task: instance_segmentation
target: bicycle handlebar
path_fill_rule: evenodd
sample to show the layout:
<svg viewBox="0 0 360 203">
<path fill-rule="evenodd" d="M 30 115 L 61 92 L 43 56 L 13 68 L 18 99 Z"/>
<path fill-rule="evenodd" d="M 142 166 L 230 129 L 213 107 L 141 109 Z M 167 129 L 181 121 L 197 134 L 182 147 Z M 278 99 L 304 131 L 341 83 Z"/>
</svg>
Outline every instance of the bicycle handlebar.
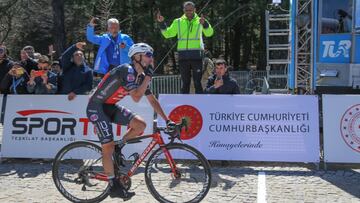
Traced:
<svg viewBox="0 0 360 203">
<path fill-rule="evenodd" d="M 186 127 L 185 128 L 187 131 L 188 124 L 186 119 L 184 118 L 182 118 L 181 122 L 176 124 L 175 125 L 174 127 L 170 129 L 167 127 L 158 127 L 157 129 L 158 131 L 162 131 L 166 134 L 170 135 L 170 138 L 168 139 L 172 140 L 169 142 L 172 143 L 177 139 L 181 140 L 180 135 L 182 128 Z"/>
</svg>

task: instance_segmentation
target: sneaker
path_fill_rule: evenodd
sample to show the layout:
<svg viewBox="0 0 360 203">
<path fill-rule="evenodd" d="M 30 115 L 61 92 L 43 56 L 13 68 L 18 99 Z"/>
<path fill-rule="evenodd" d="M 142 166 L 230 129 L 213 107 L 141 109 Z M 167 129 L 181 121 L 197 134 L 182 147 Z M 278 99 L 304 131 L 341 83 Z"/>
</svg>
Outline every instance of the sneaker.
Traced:
<svg viewBox="0 0 360 203">
<path fill-rule="evenodd" d="M 125 200 L 125 201 L 131 199 L 135 194 L 135 192 L 129 192 L 125 190 L 125 189 L 119 181 L 115 179 L 114 181 L 113 179 L 113 183 L 110 189 L 110 193 L 109 194 L 111 198 L 121 198 Z"/>
</svg>

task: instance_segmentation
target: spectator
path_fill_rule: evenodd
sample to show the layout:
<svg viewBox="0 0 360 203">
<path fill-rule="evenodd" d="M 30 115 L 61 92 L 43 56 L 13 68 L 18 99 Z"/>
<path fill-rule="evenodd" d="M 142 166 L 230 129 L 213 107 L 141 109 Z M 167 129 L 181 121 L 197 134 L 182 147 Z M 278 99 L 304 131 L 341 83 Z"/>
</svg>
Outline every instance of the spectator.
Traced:
<svg viewBox="0 0 360 203">
<path fill-rule="evenodd" d="M 189 1 L 183 4 L 184 15 L 182 17 L 175 19 L 172 23 L 168 28 L 164 21 L 164 17 L 159 12 L 157 15 L 157 20 L 160 24 L 161 33 L 165 38 L 169 38 L 177 36 L 177 46 L 179 62 L 179 66 L 182 82 L 183 82 L 182 91 L 183 94 L 189 94 L 190 90 L 191 76 L 192 74 L 195 88 L 195 93 L 202 93 L 203 91 L 201 83 L 202 73 L 202 66 L 204 46 L 203 44 L 202 35 L 203 34 L 207 37 L 213 36 L 213 29 L 209 23 L 202 14 L 200 18 L 196 13 L 195 4 Z"/>
<path fill-rule="evenodd" d="M 31 70 L 38 70 L 37 63 L 34 59 L 34 54 L 35 52 L 33 47 L 31 46 L 25 46 L 21 51 L 21 63 L 24 69 L 26 70 L 27 74 L 30 74 Z"/>
<path fill-rule="evenodd" d="M 7 54 L 7 51 L 5 46 L 0 46 L 0 83 L 2 80 L 9 71 L 11 69 L 12 65 L 13 62 L 10 60 Z"/>
<path fill-rule="evenodd" d="M 96 24 L 96 18 L 93 18 L 87 27 L 87 40 L 96 45 L 100 45 L 94 65 L 94 71 L 98 73 L 105 74 L 113 68 L 125 63 L 130 63 L 130 58 L 129 60 L 128 54 L 129 48 L 133 45 L 133 41 L 128 35 L 120 33 L 120 29 L 119 20 L 112 18 L 107 21 L 107 27 L 108 33 L 101 35 L 94 35 L 94 28 Z"/>
<path fill-rule="evenodd" d="M 60 91 L 60 94 L 67 94 L 69 100 L 73 100 L 77 95 L 81 94 L 85 94 L 91 90 L 92 88 L 93 77 L 91 69 L 87 65 L 85 61 L 84 55 L 82 51 L 86 43 L 82 42 L 78 42 L 70 47 L 64 52 L 60 58 L 60 63 L 63 70 L 62 79 L 60 83 L 62 84 Z"/>
<path fill-rule="evenodd" d="M 22 49 L 28 54 L 28 56 L 33 59 L 35 58 L 35 50 L 33 46 L 28 46 L 30 45 L 26 46 Z"/>
<path fill-rule="evenodd" d="M 51 71 L 58 75 L 61 75 L 62 73 L 62 69 L 60 65 L 60 62 L 58 61 L 53 61 L 51 65 Z"/>
<path fill-rule="evenodd" d="M 56 93 L 60 93 L 60 91 L 62 88 L 63 75 L 61 65 L 60 67 L 60 62 L 58 61 L 53 61 L 52 65 L 51 66 L 51 71 L 56 74 L 57 78 L 58 92 Z"/>
<path fill-rule="evenodd" d="M 215 74 L 209 77 L 207 84 L 207 86 L 204 91 L 205 93 L 212 94 L 240 94 L 240 90 L 238 85 L 235 79 L 231 78 L 228 72 L 228 67 L 227 69 L 226 61 L 222 59 L 217 59 L 215 62 Z"/>
<path fill-rule="evenodd" d="M 1 82 L 0 87 L 0 91 L 5 94 L 27 94 L 27 83 L 29 79 L 27 74 L 21 63 L 13 63 L 13 66 L 5 76 Z"/>
<path fill-rule="evenodd" d="M 38 60 L 42 57 L 41 53 L 36 53 L 38 52 L 34 53 L 34 59 L 33 57 L 34 61 L 38 62 Z"/>
<path fill-rule="evenodd" d="M 39 71 L 32 70 L 30 74 L 30 78 L 27 84 L 27 89 L 29 93 L 42 94 L 55 94 L 57 91 L 57 74 L 53 73 L 50 69 L 50 62 L 48 57 L 44 55 L 43 55 L 39 58 L 38 63 L 38 65 Z"/>
</svg>

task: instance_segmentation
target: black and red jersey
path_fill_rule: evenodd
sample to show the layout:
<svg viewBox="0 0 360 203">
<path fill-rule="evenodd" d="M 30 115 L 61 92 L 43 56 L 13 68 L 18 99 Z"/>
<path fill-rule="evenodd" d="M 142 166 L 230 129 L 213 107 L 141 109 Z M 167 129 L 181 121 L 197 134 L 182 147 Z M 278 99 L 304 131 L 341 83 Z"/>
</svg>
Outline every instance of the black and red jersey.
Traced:
<svg viewBox="0 0 360 203">
<path fill-rule="evenodd" d="M 106 74 L 98 85 L 95 91 L 91 96 L 90 101 L 98 103 L 115 104 L 127 95 L 128 95 L 130 91 L 139 87 L 143 81 L 143 77 L 137 77 L 138 73 L 136 71 L 131 65 L 127 64 L 123 64 L 113 69 Z M 145 95 L 149 95 L 152 94 L 149 86 L 145 92 Z"/>
</svg>

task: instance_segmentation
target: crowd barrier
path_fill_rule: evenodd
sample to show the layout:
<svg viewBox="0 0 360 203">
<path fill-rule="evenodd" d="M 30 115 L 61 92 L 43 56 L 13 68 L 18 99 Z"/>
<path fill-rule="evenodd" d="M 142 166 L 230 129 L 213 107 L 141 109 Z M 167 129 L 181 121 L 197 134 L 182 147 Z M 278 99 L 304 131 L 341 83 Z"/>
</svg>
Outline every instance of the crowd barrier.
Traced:
<svg viewBox="0 0 360 203">
<path fill-rule="evenodd" d="M 189 124 L 187 132 L 182 134 L 183 142 L 192 145 L 198 149 L 210 160 L 264 161 L 303 162 L 320 163 L 320 156 L 319 101 L 318 96 L 302 95 L 178 95 L 160 94 L 159 100 L 165 111 L 173 120 L 177 121 L 184 116 Z M 1 152 L 1 157 L 22 158 L 53 158 L 62 147 L 72 142 L 82 140 L 99 140 L 94 132 L 94 127 L 86 117 L 86 109 L 88 96 L 78 96 L 72 101 L 67 101 L 67 96 L 59 95 L 8 95 L 6 99 L 0 95 L 0 103 L 3 107 L 4 125 Z M 360 96 L 334 95 L 323 95 L 324 158 L 324 162 L 349 163 L 360 163 L 360 100 Z M 132 102 L 130 97 L 126 97 L 120 103 L 144 118 L 147 124 L 145 135 L 153 132 L 154 111 L 144 96 L 139 103 Z M 125 148 L 125 157 L 135 152 L 141 152 L 150 140 L 141 143 L 130 145 Z M 120 139 L 128 127 L 112 125 L 116 139 Z M 159 119 L 158 125 L 163 126 L 165 121 Z"/>
<path fill-rule="evenodd" d="M 165 111 L 172 119 L 177 120 L 185 115 L 189 116 L 189 127 L 190 135 L 187 136 L 186 142 L 194 146 L 202 152 L 208 159 L 217 160 L 237 160 L 260 161 L 303 162 L 319 162 L 319 129 L 318 98 L 314 96 L 254 95 L 215 95 L 160 95 L 159 100 Z"/>
<path fill-rule="evenodd" d="M 82 140 L 89 140 L 98 141 L 93 124 L 89 121 L 86 115 L 86 109 L 89 97 L 85 95 L 77 96 L 73 101 L 69 101 L 66 95 L 54 95 L 50 96 L 38 95 L 7 95 L 4 120 L 3 137 L 1 151 L 2 157 L 29 158 L 53 158 L 62 147 L 72 142 Z M 123 105 L 133 112 L 139 112 L 146 122 L 147 126 L 144 133 L 148 134 L 152 133 L 154 111 L 149 106 L 148 101 L 144 98 L 138 103 L 132 102 L 130 96 L 121 101 Z M 141 152 L 150 140 L 124 148 L 124 152 L 125 156 L 129 156 L 135 152 Z M 127 131 L 127 126 L 119 126 L 115 124 L 112 126 L 116 141 Z"/>
<path fill-rule="evenodd" d="M 337 163 L 360 163 L 360 95 L 324 95 L 322 99 L 323 107 L 324 151 L 324 162 Z"/>
</svg>

